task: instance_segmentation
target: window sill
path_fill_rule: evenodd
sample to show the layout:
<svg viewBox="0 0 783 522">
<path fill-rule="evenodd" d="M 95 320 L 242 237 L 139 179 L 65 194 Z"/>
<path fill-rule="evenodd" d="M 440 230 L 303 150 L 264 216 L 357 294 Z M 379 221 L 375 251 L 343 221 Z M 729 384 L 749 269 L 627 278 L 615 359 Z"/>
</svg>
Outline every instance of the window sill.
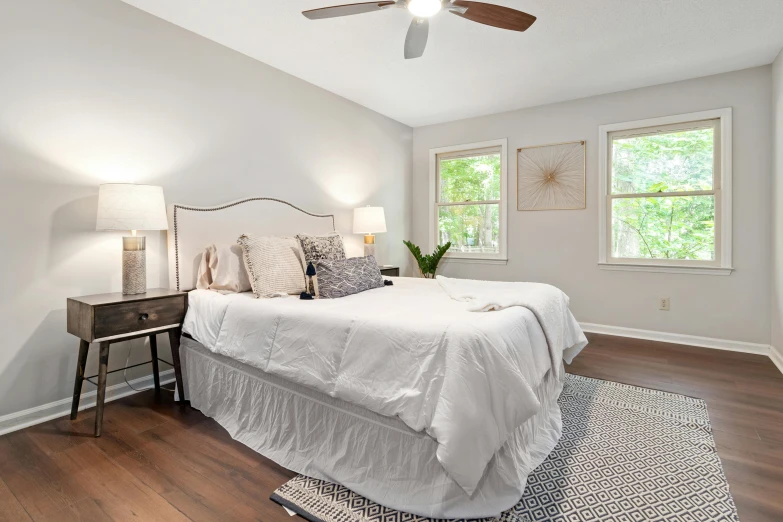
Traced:
<svg viewBox="0 0 783 522">
<path fill-rule="evenodd" d="M 732 274 L 733 268 L 723 267 L 687 266 L 656 265 L 640 264 L 609 263 L 598 263 L 600 269 L 612 271 L 627 271 L 644 272 L 667 273 L 689 274 L 696 275 L 707 275 L 728 276 Z"/>
<path fill-rule="evenodd" d="M 444 257 L 440 262 L 445 263 L 470 264 L 481 264 L 502 265 L 506 265 L 509 261 L 506 259 L 495 258 L 461 257 Z"/>
</svg>

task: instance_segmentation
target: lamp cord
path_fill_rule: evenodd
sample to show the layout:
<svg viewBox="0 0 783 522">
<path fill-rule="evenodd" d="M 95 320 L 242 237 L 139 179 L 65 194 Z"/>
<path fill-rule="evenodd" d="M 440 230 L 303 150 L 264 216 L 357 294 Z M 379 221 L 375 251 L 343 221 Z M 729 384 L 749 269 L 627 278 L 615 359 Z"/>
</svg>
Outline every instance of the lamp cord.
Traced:
<svg viewBox="0 0 783 522">
<path fill-rule="evenodd" d="M 132 349 L 130 342 L 129 341 L 128 348 L 128 353 L 126 359 L 125 368 L 123 372 L 123 378 L 127 386 L 136 392 L 140 392 L 149 390 L 154 389 L 154 381 L 151 387 L 146 388 L 138 389 L 131 385 L 127 378 L 127 367 L 129 362 Z M 175 390 L 161 386 L 161 389 L 174 393 Z"/>
</svg>

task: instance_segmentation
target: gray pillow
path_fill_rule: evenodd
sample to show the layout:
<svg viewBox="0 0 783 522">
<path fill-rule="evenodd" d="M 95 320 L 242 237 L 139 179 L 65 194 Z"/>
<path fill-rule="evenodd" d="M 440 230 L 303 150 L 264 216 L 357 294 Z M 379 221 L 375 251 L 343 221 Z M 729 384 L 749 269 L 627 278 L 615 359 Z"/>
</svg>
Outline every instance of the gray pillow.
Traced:
<svg viewBox="0 0 783 522">
<path fill-rule="evenodd" d="M 303 234 L 299 234 L 294 237 L 299 241 L 307 263 L 318 260 L 346 259 L 342 237 L 338 234 L 332 234 L 320 236 L 316 236 Z"/>
<path fill-rule="evenodd" d="M 374 256 L 367 256 L 336 260 L 314 260 L 313 264 L 316 270 L 316 277 L 315 291 L 317 297 L 330 299 L 343 297 L 384 286 L 384 281 Z"/>
<path fill-rule="evenodd" d="M 297 234 L 295 237 L 299 242 L 305 258 L 305 266 L 317 260 L 323 260 L 346 259 L 342 237 L 336 233 L 332 234 L 324 235 L 315 236 L 317 235 Z M 313 286 L 309 284 L 308 291 L 313 294 L 315 293 Z"/>
</svg>

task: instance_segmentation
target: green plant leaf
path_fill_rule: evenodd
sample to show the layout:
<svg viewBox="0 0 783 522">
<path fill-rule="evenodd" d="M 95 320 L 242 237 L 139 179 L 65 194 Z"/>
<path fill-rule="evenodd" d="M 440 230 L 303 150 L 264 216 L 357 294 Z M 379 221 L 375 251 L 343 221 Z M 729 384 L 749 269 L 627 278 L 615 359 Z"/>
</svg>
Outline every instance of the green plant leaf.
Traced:
<svg viewBox="0 0 783 522">
<path fill-rule="evenodd" d="M 428 278 L 434 277 L 439 262 L 451 246 L 451 242 L 448 242 L 444 245 L 438 245 L 432 255 L 422 255 L 421 250 L 418 246 L 407 240 L 403 240 L 403 242 L 408 248 L 415 259 L 416 259 L 421 275 Z"/>
</svg>

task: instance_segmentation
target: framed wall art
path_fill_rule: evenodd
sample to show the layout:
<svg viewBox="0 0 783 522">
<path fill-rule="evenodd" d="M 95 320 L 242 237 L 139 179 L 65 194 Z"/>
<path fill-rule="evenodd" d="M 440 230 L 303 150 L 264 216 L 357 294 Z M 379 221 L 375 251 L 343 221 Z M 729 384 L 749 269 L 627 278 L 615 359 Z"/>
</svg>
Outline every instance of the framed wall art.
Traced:
<svg viewBox="0 0 783 522">
<path fill-rule="evenodd" d="M 585 141 L 570 142 L 521 148 L 517 149 L 517 207 L 518 211 L 537 210 L 565 210 L 586 208 L 585 197 Z"/>
</svg>

